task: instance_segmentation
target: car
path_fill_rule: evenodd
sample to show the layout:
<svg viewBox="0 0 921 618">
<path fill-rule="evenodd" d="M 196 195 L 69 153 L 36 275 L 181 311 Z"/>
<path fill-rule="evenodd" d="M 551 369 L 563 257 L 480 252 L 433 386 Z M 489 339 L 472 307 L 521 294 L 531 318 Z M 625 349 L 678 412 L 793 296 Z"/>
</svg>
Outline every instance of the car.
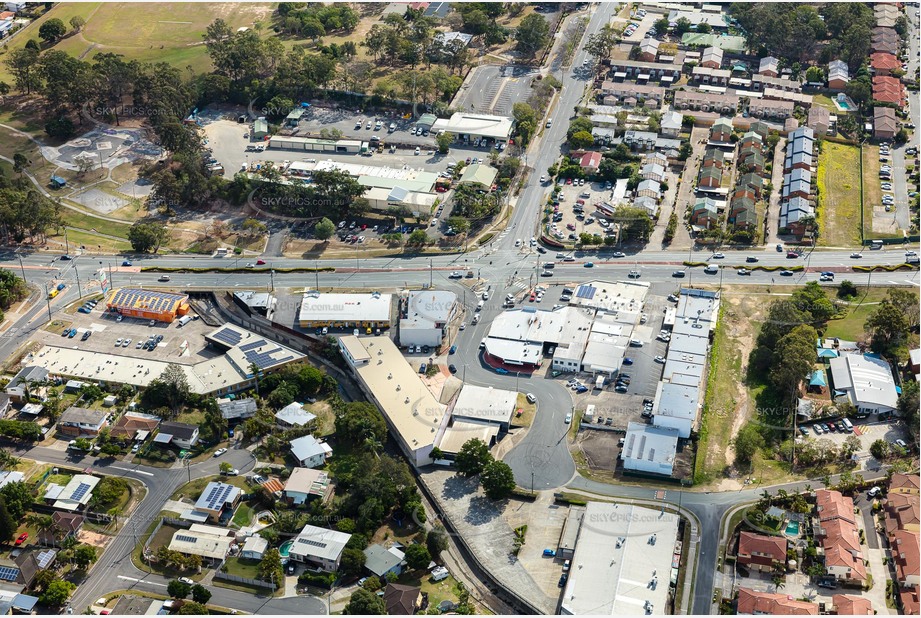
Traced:
<svg viewBox="0 0 921 618">
<path fill-rule="evenodd" d="M 658 363 L 663 364 L 667 361 L 666 360 L 665 358 L 659 355 L 654 357 L 654 362 Z"/>
<path fill-rule="evenodd" d="M 623 394 L 628 392 L 628 390 L 626 386 L 622 385 L 618 385 L 614 388 L 615 392 Z"/>
<path fill-rule="evenodd" d="M 568 579 L 568 573 L 563 573 L 560 578 L 558 582 L 558 586 L 559 588 L 563 588 L 566 584 Z"/>
<path fill-rule="evenodd" d="M 547 179 L 546 175 L 542 175 L 539 180 L 540 183 L 542 184 L 546 183 Z"/>
<path fill-rule="evenodd" d="M 752 271 L 749 270 L 745 268 L 740 268 L 737 272 L 738 275 L 743 276 L 750 276 Z"/>
<path fill-rule="evenodd" d="M 794 272 L 790 270 L 782 270 L 779 274 L 782 276 L 793 276 L 794 274 Z"/>
<path fill-rule="evenodd" d="M 415 149 L 414 153 L 415 155 L 419 155 L 421 151 L 420 147 L 417 146 Z"/>
<path fill-rule="evenodd" d="M 885 211 L 887 212 L 891 212 L 892 208 L 892 205 L 890 204 L 885 204 Z"/>
<path fill-rule="evenodd" d="M 465 330 L 466 326 L 466 322 L 461 322 L 461 323 L 459 327 L 460 330 Z"/>
<path fill-rule="evenodd" d="M 556 555 L 556 551 L 548 548 L 543 550 L 543 556 L 546 557 L 555 557 Z"/>
<path fill-rule="evenodd" d="M 24 532 L 16 539 L 15 544 L 16 546 L 20 546 L 28 539 L 29 535 L 27 532 Z"/>
<path fill-rule="evenodd" d="M 867 493 L 867 497 L 870 498 L 874 498 L 880 495 L 881 491 L 880 487 L 876 486 L 873 486 Z"/>
<path fill-rule="evenodd" d="M 448 367 L 450 373 L 452 374 L 456 374 L 457 372 L 457 368 L 454 364 L 450 364 Z"/>
<path fill-rule="evenodd" d="M 796 259 L 800 257 L 800 255 L 797 251 L 790 250 L 789 252 L 788 250 L 786 257 L 789 259 Z"/>
<path fill-rule="evenodd" d="M 170 281 L 170 276 L 168 275 L 161 275 L 158 279 L 159 282 L 166 282 Z"/>
<path fill-rule="evenodd" d="M 420 374 L 425 374 L 427 369 L 427 365 L 426 363 L 422 363 L 420 366 L 419 371 Z"/>
<path fill-rule="evenodd" d="M 124 316 L 120 315 L 119 314 L 116 318 L 116 322 L 122 322 Z"/>
<path fill-rule="evenodd" d="M 219 457 L 226 453 L 228 449 L 226 448 L 220 448 L 214 452 L 213 457 Z"/>
<path fill-rule="evenodd" d="M 616 252 L 612 254 L 612 257 L 617 258 L 622 258 L 626 257 L 626 254 L 622 252 Z"/>
<path fill-rule="evenodd" d="M 645 324 L 648 320 L 648 314 L 644 313 L 640 313 L 640 324 Z"/>
<path fill-rule="evenodd" d="M 195 582 L 189 578 L 185 577 L 181 577 L 177 579 L 179 582 L 190 585 L 194 585 Z"/>
<path fill-rule="evenodd" d="M 81 337 L 81 341 L 85 341 L 91 337 L 92 333 L 92 332 L 88 330 L 86 331 L 85 331 Z"/>
<path fill-rule="evenodd" d="M 122 347 L 128 347 L 131 343 L 132 339 L 128 338 L 124 340 L 122 344 Z"/>
<path fill-rule="evenodd" d="M 715 253 L 714 253 L 712 257 L 714 259 L 724 259 L 725 257 L 725 255 L 723 253 L 719 252 Z"/>
<path fill-rule="evenodd" d="M 629 345 L 633 347 L 641 347 L 643 346 L 643 342 L 637 339 L 632 339 L 629 341 Z"/>
<path fill-rule="evenodd" d="M 816 424 L 812 426 L 814 431 L 817 435 L 822 435 L 824 432 L 820 424 Z"/>
<path fill-rule="evenodd" d="M 572 412 L 568 413 L 567 414 L 565 418 L 564 421 L 567 424 L 571 424 L 573 416 Z"/>
<path fill-rule="evenodd" d="M 808 429 L 807 429 L 804 427 L 800 426 L 799 429 L 800 433 L 805 437 L 807 437 L 809 434 Z"/>
<path fill-rule="evenodd" d="M 904 253 L 905 257 L 917 257 L 917 252 L 909 250 Z"/>
<path fill-rule="evenodd" d="M 821 423 L 822 428 L 824 432 L 829 433 L 832 431 L 829 425 L 825 423 Z"/>
<path fill-rule="evenodd" d="M 752 256 L 748 256 L 747 258 L 746 256 L 746 262 L 749 263 L 755 263 L 759 261 L 760 260 L 756 257 Z"/>
<path fill-rule="evenodd" d="M 677 270 L 672 273 L 672 277 L 679 278 L 683 278 L 686 276 L 686 272 L 683 270 Z"/>
<path fill-rule="evenodd" d="M 132 453 L 136 453 L 139 451 L 141 444 L 140 442 L 135 442 L 131 450 Z"/>
<path fill-rule="evenodd" d="M 855 259 L 860 259 L 863 257 L 861 253 L 859 252 L 854 252 L 850 254 L 850 258 Z"/>
<path fill-rule="evenodd" d="M 588 391 L 589 389 L 585 386 L 580 384 L 580 385 L 576 387 L 575 392 L 580 394 Z"/>
<path fill-rule="evenodd" d="M 127 260 L 124 260 L 121 265 L 121 266 L 126 267 L 130 267 L 133 265 L 131 261 Z"/>
<path fill-rule="evenodd" d="M 896 445 L 903 449 L 907 449 L 907 445 L 905 441 L 901 439 L 897 439 L 896 441 L 895 439 L 895 445 Z"/>
<path fill-rule="evenodd" d="M 824 274 L 823 274 L 819 277 L 820 282 L 829 282 L 834 280 L 834 278 Z"/>
<path fill-rule="evenodd" d="M 231 469 L 222 470 L 220 473 L 227 476 L 236 476 L 239 474 L 239 470 L 235 468 L 229 468 Z"/>
<path fill-rule="evenodd" d="M 636 270 L 632 270 L 628 273 L 628 277 L 633 279 L 637 279 L 641 277 L 641 273 Z"/>
<path fill-rule="evenodd" d="M 263 259 L 257 259 L 256 261 L 256 265 L 265 265 L 266 263 L 267 262 Z M 364 226 L 363 227 L 364 229 Z"/>
<path fill-rule="evenodd" d="M 583 266 L 586 268 L 593 268 L 594 266 L 593 262 L 586 262 Z"/>
<path fill-rule="evenodd" d="M 118 338 L 115 343 L 114 346 L 116 347 L 120 347 L 122 343 L 122 339 L 120 338 Z"/>
<path fill-rule="evenodd" d="M 881 184 L 881 189 L 884 191 L 891 191 L 892 189 L 892 184 L 887 182 Z"/>
<path fill-rule="evenodd" d="M 625 357 L 622 362 L 622 364 L 627 365 L 633 365 L 634 362 L 633 359 L 629 358 L 630 357 Z"/>
</svg>

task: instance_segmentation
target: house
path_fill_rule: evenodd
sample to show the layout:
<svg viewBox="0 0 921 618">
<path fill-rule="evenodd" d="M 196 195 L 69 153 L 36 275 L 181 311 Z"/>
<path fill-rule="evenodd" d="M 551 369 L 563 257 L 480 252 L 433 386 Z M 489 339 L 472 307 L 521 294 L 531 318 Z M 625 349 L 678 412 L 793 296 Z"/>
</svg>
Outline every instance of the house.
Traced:
<svg viewBox="0 0 921 618">
<path fill-rule="evenodd" d="M 665 180 L 665 170 L 663 166 L 655 163 L 648 163 L 643 165 L 639 173 L 641 178 L 648 180 L 653 180 L 660 183 Z"/>
<path fill-rule="evenodd" d="M 718 166 L 713 166 L 701 167 L 698 179 L 698 186 L 702 191 L 707 189 L 711 190 L 720 188 L 722 179 L 722 171 Z"/>
<path fill-rule="evenodd" d="M 644 104 L 649 107 L 658 107 L 664 99 L 666 92 L 666 88 L 654 85 L 623 82 L 603 81 L 600 91 L 603 105 L 624 105 L 632 107 L 640 104 Z"/>
<path fill-rule="evenodd" d="M 906 530 L 916 532 L 921 531 L 921 505 L 919 505 L 919 495 L 894 493 L 890 492 L 884 504 L 885 514 L 885 526 L 888 535 L 898 530 Z"/>
<path fill-rule="evenodd" d="M 815 539 L 821 542 L 825 555 L 825 566 L 827 574 L 847 583 L 862 584 L 867 579 L 867 568 L 864 563 L 858 530 L 855 520 L 853 500 L 837 491 L 822 489 L 816 491 L 816 509 L 818 522 L 814 530 Z"/>
<path fill-rule="evenodd" d="M 15 563 L 18 568 L 19 572 L 16 578 L 16 583 L 24 585 L 27 589 L 31 587 L 39 571 L 49 568 L 54 564 L 57 554 L 57 550 L 53 549 L 45 549 L 37 551 L 28 551 L 23 553 L 15 559 Z"/>
<path fill-rule="evenodd" d="M 823 136 L 827 134 L 830 126 L 830 112 L 826 107 L 819 105 L 815 105 L 810 108 L 807 114 L 806 126 L 810 128 L 818 135 Z"/>
<path fill-rule="evenodd" d="M 387 615 L 414 615 L 421 606 L 421 588 L 417 587 L 393 583 L 388 583 L 385 589 L 383 597 Z"/>
<path fill-rule="evenodd" d="M 750 197 L 744 196 L 732 198 L 730 203 L 728 221 L 739 227 L 750 224 L 754 220 L 752 216 L 756 213 L 755 202 Z"/>
<path fill-rule="evenodd" d="M 306 504 L 309 500 L 318 499 L 325 501 L 331 493 L 330 481 L 327 473 L 316 469 L 298 467 L 293 470 L 285 483 L 282 495 L 285 500 L 296 506 Z"/>
<path fill-rule="evenodd" d="M 363 551 L 366 557 L 365 568 L 378 577 L 383 581 L 386 576 L 390 574 L 398 577 L 402 572 L 402 567 L 405 562 L 405 553 L 396 547 L 385 548 L 377 543 L 369 546 Z"/>
<path fill-rule="evenodd" d="M 734 115 L 738 109 L 740 98 L 736 95 L 722 94 L 685 90 L 679 90 L 674 92 L 674 108 L 684 110 L 700 110 L 706 112 L 712 112 L 730 114 Z"/>
<path fill-rule="evenodd" d="M 23 473 L 18 471 L 0 470 L 0 489 L 11 483 L 16 483 L 24 481 L 25 477 Z"/>
<path fill-rule="evenodd" d="M 436 32 L 432 40 L 433 45 L 439 45 L 443 50 L 448 51 L 454 46 L 458 45 L 462 48 L 468 47 L 473 38 L 473 35 L 456 31 L 448 32 Z"/>
<path fill-rule="evenodd" d="M 740 533 L 737 555 L 737 562 L 751 570 L 766 572 L 771 572 L 777 567 L 783 568 L 787 559 L 787 542 L 785 538 L 777 536 L 770 536 L 744 531 Z"/>
<path fill-rule="evenodd" d="M 317 416 L 306 410 L 302 404 L 298 402 L 293 402 L 275 413 L 276 425 L 282 428 L 300 428 L 305 427 L 310 423 L 316 419 Z"/>
<path fill-rule="evenodd" d="M 733 133 L 733 126 L 731 120 L 722 116 L 721 118 L 717 119 L 711 127 L 709 135 L 709 143 L 730 144 Z"/>
<path fill-rule="evenodd" d="M 803 601 L 793 600 L 790 595 L 755 591 L 747 588 L 739 588 L 736 615 L 818 615 L 819 609 L 817 604 Z"/>
<path fill-rule="evenodd" d="M 147 414 L 135 412 L 126 412 L 116 423 L 112 428 L 110 433 L 111 437 L 125 439 L 131 441 L 144 441 L 152 432 L 156 430 L 160 423 L 160 417 Z"/>
<path fill-rule="evenodd" d="M 747 174 L 753 172 L 760 175 L 765 169 L 765 160 L 763 155 L 761 149 L 756 146 L 746 146 L 741 149 L 739 154 L 738 165 L 741 172 Z"/>
<path fill-rule="evenodd" d="M 659 42 L 656 38 L 644 38 L 641 42 L 639 46 L 638 60 L 645 62 L 654 62 L 658 54 Z"/>
<path fill-rule="evenodd" d="M 268 542 L 262 537 L 257 534 L 253 534 L 246 539 L 240 551 L 240 558 L 254 560 L 262 560 L 268 548 Z"/>
<path fill-rule="evenodd" d="M 12 401 L 11 396 L 4 392 L 5 393 L 0 393 L 0 417 L 5 416 L 10 409 Z"/>
<path fill-rule="evenodd" d="M 843 90 L 849 82 L 849 71 L 847 63 L 841 60 L 834 60 L 828 63 L 828 75 L 827 80 L 829 89 L 834 90 Z"/>
<path fill-rule="evenodd" d="M 870 55 L 870 65 L 875 75 L 890 75 L 892 71 L 901 69 L 901 63 L 897 57 L 893 54 L 885 52 L 875 52 Z"/>
<path fill-rule="evenodd" d="M 794 197 L 787 201 L 782 201 L 780 207 L 780 229 L 789 229 L 789 232 L 797 236 L 803 236 L 807 230 L 806 225 L 807 221 L 814 221 L 815 217 L 815 208 L 809 200 L 798 197 Z"/>
<path fill-rule="evenodd" d="M 307 524 L 295 538 L 289 554 L 290 559 L 327 572 L 333 572 L 338 570 L 342 553 L 352 534 L 336 531 Z"/>
<path fill-rule="evenodd" d="M 733 218 L 732 223 L 736 229 L 754 228 L 757 224 L 757 211 L 752 207 L 751 209 L 745 209 L 737 211 Z"/>
<path fill-rule="evenodd" d="M 36 395 L 43 391 L 38 385 L 42 384 L 48 379 L 49 371 L 43 367 L 35 366 L 27 366 L 22 368 L 6 386 L 5 393 L 10 396 L 13 403 L 26 403 L 28 398 Z"/>
<path fill-rule="evenodd" d="M 742 137 L 739 141 L 739 147 L 743 149 L 749 148 L 756 149 L 759 151 L 763 150 L 763 139 L 759 133 L 749 130 Z"/>
<path fill-rule="evenodd" d="M 790 172 L 783 175 L 783 180 L 782 191 L 781 195 L 782 199 L 789 199 L 794 197 L 809 198 L 811 194 L 811 186 L 812 176 L 810 171 L 803 169 L 795 169 Z"/>
<path fill-rule="evenodd" d="M 696 66 L 692 68 L 691 77 L 691 81 L 695 83 L 718 88 L 728 86 L 732 78 L 732 72 L 727 69 L 712 68 L 703 66 Z"/>
<path fill-rule="evenodd" d="M 889 536 L 890 551 L 895 568 L 897 582 L 904 588 L 921 586 L 921 551 L 919 547 L 921 543 L 921 533 L 904 530 L 900 530 L 893 533 Z"/>
<path fill-rule="evenodd" d="M 691 220 L 691 224 L 709 229 L 713 226 L 719 224 L 719 219 L 718 208 L 715 201 L 709 198 L 697 198 L 692 209 Z"/>
<path fill-rule="evenodd" d="M 658 202 L 657 198 L 646 196 L 639 196 L 633 200 L 633 207 L 645 210 L 649 217 L 654 218 L 658 210 Z"/>
<path fill-rule="evenodd" d="M 195 504 L 193 513 L 197 516 L 193 519 L 203 519 L 216 523 L 220 523 L 231 518 L 242 496 L 242 490 L 237 486 L 221 482 L 211 481 L 205 487 Z"/>
<path fill-rule="evenodd" d="M 760 75 L 774 77 L 778 77 L 779 71 L 779 59 L 772 56 L 767 56 L 767 57 L 760 59 L 759 66 L 757 73 Z"/>
<path fill-rule="evenodd" d="M 707 167 L 714 167 L 723 170 L 725 158 L 725 153 L 721 150 L 713 148 L 706 149 L 702 158 L 701 165 L 702 168 Z"/>
<path fill-rule="evenodd" d="M 637 188 L 637 197 L 647 197 L 655 199 L 658 199 L 661 193 L 661 187 L 659 182 L 654 180 L 649 180 L 647 179 L 640 182 Z"/>
<path fill-rule="evenodd" d="M 910 475 L 901 473 L 897 473 L 892 475 L 889 488 L 889 493 L 895 493 L 919 495 L 921 486 L 921 478 L 918 474 Z"/>
<path fill-rule="evenodd" d="M 253 417 L 257 410 L 257 403 L 255 399 L 251 398 L 230 399 L 230 398 L 217 399 L 217 404 L 223 419 L 230 421 L 238 421 Z"/>
<path fill-rule="evenodd" d="M 811 153 L 800 152 L 795 154 L 787 155 L 784 160 L 784 165 L 783 170 L 786 174 L 794 169 L 803 169 L 811 171 L 813 164 L 813 158 Z"/>
<path fill-rule="evenodd" d="M 763 188 L 764 179 L 760 175 L 753 173 L 748 173 L 740 177 L 737 183 L 737 187 L 746 191 L 752 193 L 754 199 L 760 199 Z"/>
<path fill-rule="evenodd" d="M 766 99 L 751 99 L 749 103 L 749 114 L 755 117 L 759 117 L 785 119 L 793 115 L 795 106 L 793 101 Z"/>
<path fill-rule="evenodd" d="M 160 423 L 159 433 L 154 439 L 155 443 L 163 445 L 171 444 L 182 449 L 187 449 L 191 448 L 197 444 L 199 437 L 199 430 L 198 426 L 185 423 L 170 421 Z"/>
<path fill-rule="evenodd" d="M 839 615 L 847 615 L 860 616 L 875 615 L 872 604 L 868 598 L 854 595 L 836 594 L 832 596 L 832 606 L 835 612 Z"/>
<path fill-rule="evenodd" d="M 888 414 L 896 411 L 898 395 L 890 366 L 886 361 L 869 354 L 860 354 L 848 353 L 830 360 L 834 390 L 845 393 L 844 397 L 857 407 L 859 413 L 865 414 L 878 413 Z"/>
<path fill-rule="evenodd" d="M 910 358 L 909 361 L 909 367 L 912 374 L 916 376 L 916 381 L 918 375 L 921 374 L 921 348 L 910 349 L 909 354 Z"/>
<path fill-rule="evenodd" d="M 431 2 L 424 12 L 424 17 L 431 17 L 439 20 L 444 18 L 450 10 L 450 2 Z"/>
<path fill-rule="evenodd" d="M 900 45 L 900 39 L 898 34 L 892 27 L 875 27 L 871 32 L 871 52 L 881 52 L 894 54 L 898 54 Z"/>
<path fill-rule="evenodd" d="M 326 442 L 321 442 L 311 435 L 307 435 L 290 441 L 290 450 L 300 466 L 308 468 L 314 468 L 320 466 L 325 465 L 326 459 L 332 454 L 332 450 Z"/>
<path fill-rule="evenodd" d="M 677 138 L 679 135 L 682 128 L 683 118 L 682 114 L 675 111 L 663 112 L 660 123 L 660 134 L 669 137 Z"/>
<path fill-rule="evenodd" d="M 225 559 L 235 541 L 234 531 L 226 528 L 197 524 L 192 524 L 189 529 L 179 529 L 174 532 L 168 547 L 171 551 L 176 551 L 185 555 L 197 555 L 210 564 L 219 563 Z"/>
<path fill-rule="evenodd" d="M 709 68 L 718 69 L 721 67 L 723 60 L 723 49 L 716 47 L 708 47 L 703 50 L 701 58 L 700 66 Z"/>
<path fill-rule="evenodd" d="M 490 189 L 493 185 L 498 174 L 498 170 L 490 165 L 478 163 L 465 167 L 458 184 L 472 183 L 480 186 L 486 189 Z"/>
<path fill-rule="evenodd" d="M 645 82 L 658 81 L 665 85 L 677 82 L 681 76 L 681 66 L 662 62 L 645 62 L 629 60 L 619 60 L 611 59 L 609 72 L 614 81 L 628 79 Z"/>
<path fill-rule="evenodd" d="M 874 116 L 873 123 L 874 137 L 878 139 L 892 139 L 898 131 L 898 125 L 896 111 L 889 107 L 874 107 L 873 112 Z"/>
<path fill-rule="evenodd" d="M 108 413 L 100 410 L 92 410 L 75 407 L 70 407 L 61 414 L 57 425 L 58 431 L 66 435 L 76 437 L 83 435 L 92 436 L 98 435 L 99 431 L 108 424 Z"/>
<path fill-rule="evenodd" d="M 51 530 L 40 530 L 38 540 L 44 546 L 57 546 L 65 540 L 72 537 L 76 537 L 83 525 L 85 520 L 81 514 L 60 511 L 56 511 L 51 514 L 53 526 Z"/>
<path fill-rule="evenodd" d="M 580 166 L 583 171 L 589 174 L 593 174 L 597 172 L 603 155 L 600 152 L 590 151 L 583 154 L 580 159 Z"/>
<path fill-rule="evenodd" d="M 894 77 L 876 75 L 872 79 L 873 100 L 884 103 L 889 103 L 901 106 L 905 105 L 904 88 L 901 81 Z"/>
</svg>

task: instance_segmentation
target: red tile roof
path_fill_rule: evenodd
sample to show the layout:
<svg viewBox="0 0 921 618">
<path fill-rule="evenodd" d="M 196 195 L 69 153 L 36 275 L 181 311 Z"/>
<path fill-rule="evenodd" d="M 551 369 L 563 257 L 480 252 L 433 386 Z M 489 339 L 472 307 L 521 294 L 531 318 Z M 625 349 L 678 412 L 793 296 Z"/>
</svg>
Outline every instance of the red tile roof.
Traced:
<svg viewBox="0 0 921 618">
<path fill-rule="evenodd" d="M 871 67 L 875 70 L 883 70 L 887 71 L 901 68 L 901 64 L 894 54 L 883 52 L 876 52 L 870 55 Z"/>
<path fill-rule="evenodd" d="M 921 499 L 918 495 L 894 493 L 890 493 L 885 504 L 886 516 L 886 529 L 889 534 L 896 531 L 905 529 L 909 526 L 919 527 L 921 524 Z"/>
<path fill-rule="evenodd" d="M 890 482 L 890 492 L 899 490 L 901 494 L 907 492 L 918 494 L 921 489 L 921 476 L 917 475 L 908 475 L 899 473 L 893 475 Z"/>
<path fill-rule="evenodd" d="M 602 157 L 601 153 L 592 151 L 584 153 L 580 160 L 580 166 L 584 168 L 590 167 L 597 168 L 600 164 Z"/>
<path fill-rule="evenodd" d="M 839 615 L 875 615 L 871 602 L 867 599 L 863 597 L 852 595 L 837 594 L 832 596 L 832 601 L 836 610 Z"/>
<path fill-rule="evenodd" d="M 896 568 L 897 580 L 904 583 L 909 577 L 918 577 L 921 573 L 921 534 L 914 532 L 901 530 L 893 533 L 890 537 L 891 551 Z"/>
<path fill-rule="evenodd" d="M 816 492 L 817 511 L 823 533 L 821 539 L 825 554 L 825 567 L 838 567 L 850 569 L 850 580 L 864 581 L 867 575 L 862 556 L 858 530 L 855 521 L 853 499 L 844 496 L 839 492 L 822 489 Z"/>
<path fill-rule="evenodd" d="M 855 524 L 854 513 L 854 505 L 852 499 L 843 495 L 837 491 L 822 489 L 816 491 L 816 499 L 818 516 L 820 521 L 825 521 L 840 518 Z"/>
<path fill-rule="evenodd" d="M 759 592 L 740 587 L 737 605 L 737 614 L 746 614 L 799 615 L 818 615 L 818 604 L 794 600 L 790 595 Z"/>
<path fill-rule="evenodd" d="M 776 536 L 770 536 L 758 534 L 750 532 L 742 532 L 740 535 L 739 547 L 738 554 L 749 556 L 755 553 L 771 557 L 774 561 L 783 562 L 786 560 L 787 545 L 786 539 Z"/>
<path fill-rule="evenodd" d="M 921 614 L 921 600 L 919 600 L 919 592 L 917 587 L 913 587 L 900 592 L 900 602 L 901 600 L 903 614 L 908 615 L 917 615 Z"/>
</svg>

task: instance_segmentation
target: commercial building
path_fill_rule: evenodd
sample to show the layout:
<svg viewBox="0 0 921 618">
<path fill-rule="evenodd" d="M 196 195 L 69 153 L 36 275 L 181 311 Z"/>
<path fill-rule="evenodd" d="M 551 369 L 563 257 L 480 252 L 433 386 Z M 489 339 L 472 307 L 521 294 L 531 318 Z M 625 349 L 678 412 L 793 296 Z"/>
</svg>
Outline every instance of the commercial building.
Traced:
<svg viewBox="0 0 921 618">
<path fill-rule="evenodd" d="M 332 454 L 332 448 L 325 442 L 320 441 L 312 435 L 306 435 L 290 441 L 290 449 L 292 454 L 300 466 L 307 468 L 315 468 L 324 465 L 326 461 Z"/>
<path fill-rule="evenodd" d="M 599 615 L 610 616 L 643 614 L 662 615 L 672 613 L 668 607 L 671 583 L 677 580 L 677 566 L 681 551 L 678 536 L 679 516 L 662 510 L 631 505 L 589 502 L 581 519 L 568 577 L 561 600 L 559 614 L 564 615 Z"/>
<path fill-rule="evenodd" d="M 432 126 L 432 131 L 439 132 L 447 132 L 456 135 L 458 139 L 466 139 L 486 138 L 501 141 L 507 141 L 511 135 L 513 124 L 513 119 L 507 117 L 461 112 L 456 112 L 448 119 L 438 119 Z"/>
<path fill-rule="evenodd" d="M 429 346 L 435 348 L 441 345 L 446 327 L 456 315 L 458 306 L 456 293 L 437 290 L 411 291 L 405 301 L 405 305 L 401 305 L 400 334 L 400 345 L 405 346 Z"/>
<path fill-rule="evenodd" d="M 153 290 L 148 290 L 129 288 L 123 288 L 112 291 L 106 301 L 107 311 L 124 316 L 145 319 L 151 319 L 163 322 L 170 323 L 189 312 L 188 296 L 184 294 L 178 294 Z"/>
<path fill-rule="evenodd" d="M 285 483 L 282 496 L 288 503 L 296 506 L 304 504 L 312 500 L 317 499 L 324 501 L 330 496 L 331 488 L 328 474 L 324 471 L 303 467 L 298 467 L 293 469 Z"/>
<path fill-rule="evenodd" d="M 345 336 L 339 339 L 340 350 L 356 376 L 364 393 L 381 410 L 393 436 L 411 463 L 417 467 L 433 463 L 431 452 L 447 426 L 449 417 L 445 406 L 435 398 L 390 338 L 384 336 L 366 337 Z"/>
<path fill-rule="evenodd" d="M 57 427 L 60 432 L 66 435 L 75 437 L 83 435 L 92 436 L 96 436 L 102 428 L 108 425 L 108 413 L 101 410 L 93 410 L 75 407 L 70 407 L 62 413 L 58 421 Z"/>
<path fill-rule="evenodd" d="M 499 426 L 503 431 L 508 431 L 516 408 L 518 393 L 512 391 L 466 384 L 462 388 L 453 405 L 449 410 L 453 419 L 471 423 L 492 424 Z"/>
<path fill-rule="evenodd" d="M 842 397 L 857 407 L 859 414 L 881 413 L 893 413 L 897 408 L 898 394 L 891 368 L 887 361 L 870 354 L 848 353 L 832 359 L 830 363 L 833 387 L 836 397 Z"/>
<path fill-rule="evenodd" d="M 680 438 L 689 438 L 696 422 L 699 408 L 700 393 L 697 384 L 689 385 L 659 381 L 654 401 L 654 423 L 659 426 L 672 428 L 677 431 Z M 706 342 L 704 339 L 702 348 L 705 355 L 706 352 Z"/>
<path fill-rule="evenodd" d="M 294 540 L 289 555 L 290 559 L 327 572 L 333 572 L 338 570 L 342 553 L 352 534 L 350 534 L 313 526 L 308 524 L 301 531 Z"/>
<path fill-rule="evenodd" d="M 678 430 L 670 427 L 662 427 L 632 422 L 627 427 L 624 445 L 621 455 L 625 471 L 672 476 L 677 450 Z"/>
<path fill-rule="evenodd" d="M 285 150 L 300 152 L 338 154 L 357 154 L 368 148 L 368 143 L 360 140 L 351 140 L 347 139 L 335 140 L 305 137 L 275 135 L 269 139 L 268 148 L 272 149 Z"/>
<path fill-rule="evenodd" d="M 391 325 L 392 311 L 392 295 L 375 292 L 364 294 L 321 293 L 317 291 L 307 291 L 303 296 L 298 316 L 299 325 L 303 328 L 318 328 L 322 327 L 339 328 L 387 328 Z"/>
</svg>

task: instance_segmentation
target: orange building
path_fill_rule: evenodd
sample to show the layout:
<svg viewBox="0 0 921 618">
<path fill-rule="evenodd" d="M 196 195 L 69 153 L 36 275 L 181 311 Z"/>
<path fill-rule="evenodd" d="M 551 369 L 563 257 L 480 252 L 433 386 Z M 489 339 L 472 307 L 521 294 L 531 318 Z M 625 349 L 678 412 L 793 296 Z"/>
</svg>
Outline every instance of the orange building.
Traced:
<svg viewBox="0 0 921 618">
<path fill-rule="evenodd" d="M 188 295 L 149 290 L 125 288 L 112 291 L 107 301 L 107 308 L 109 312 L 117 313 L 123 316 L 145 319 L 152 319 L 162 322 L 170 323 L 180 316 L 189 313 Z"/>
</svg>

